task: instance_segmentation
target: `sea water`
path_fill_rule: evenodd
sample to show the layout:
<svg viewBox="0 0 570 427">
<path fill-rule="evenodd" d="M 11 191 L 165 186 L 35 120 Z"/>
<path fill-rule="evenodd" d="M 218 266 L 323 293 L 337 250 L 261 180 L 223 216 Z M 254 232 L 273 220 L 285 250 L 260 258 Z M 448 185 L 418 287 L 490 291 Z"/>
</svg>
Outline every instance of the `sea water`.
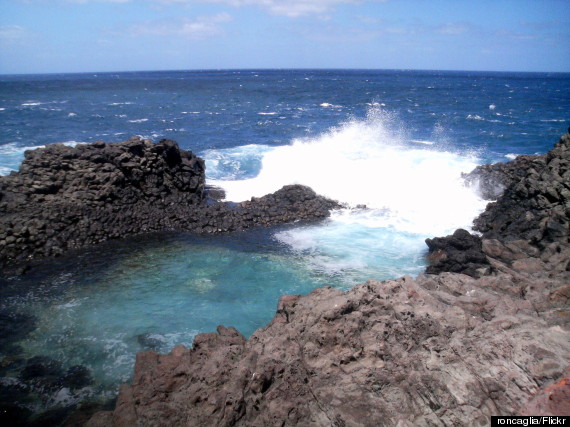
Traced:
<svg viewBox="0 0 570 427">
<path fill-rule="evenodd" d="M 327 220 L 312 224 L 296 224 L 216 236 L 202 236 L 185 233 L 160 233 L 96 246 L 35 267 L 24 276 L 0 278 L 0 313 L 33 316 L 31 332 L 14 338 L 0 353 L 5 360 L 43 355 L 61 361 L 64 367 L 83 365 L 91 371 L 95 383 L 79 390 L 33 391 L 35 398 L 25 402 L 35 411 L 92 399 L 114 397 L 119 384 L 131 378 L 136 352 L 151 348 L 165 353 L 178 344 L 190 346 L 196 333 L 213 331 L 219 324 L 236 326 L 246 337 L 272 319 L 280 294 L 305 294 L 322 285 L 345 289 L 369 279 L 380 280 L 421 273 L 425 267 L 426 238 L 448 234 L 460 227 L 470 229 L 472 220 L 487 205 L 472 188 L 465 188 L 460 175 L 483 163 L 509 160 L 519 154 L 545 153 L 558 139 L 570 122 L 570 74 L 550 74 L 392 71 L 289 70 L 246 70 L 238 71 L 209 71 L 0 76 L 0 174 L 17 169 L 25 150 L 59 141 L 69 145 L 100 140 L 115 142 L 137 135 L 153 139 L 170 138 L 206 159 L 207 183 L 225 188 L 227 200 L 240 201 L 272 192 L 288 184 L 301 183 L 345 205 Z M 3 370 L 2 385 L 20 381 L 16 367 Z"/>
</svg>

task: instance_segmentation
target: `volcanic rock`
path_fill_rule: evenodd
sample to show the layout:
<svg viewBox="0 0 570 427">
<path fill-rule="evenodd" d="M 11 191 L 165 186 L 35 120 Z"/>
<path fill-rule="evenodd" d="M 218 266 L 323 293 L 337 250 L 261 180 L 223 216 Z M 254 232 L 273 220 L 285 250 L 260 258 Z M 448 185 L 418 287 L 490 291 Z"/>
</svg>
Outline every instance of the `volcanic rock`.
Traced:
<svg viewBox="0 0 570 427">
<path fill-rule="evenodd" d="M 567 379 L 561 379 L 570 363 L 570 300 L 567 214 L 568 200 L 568 146 L 570 135 L 566 135 L 544 159 L 544 167 L 540 173 L 534 168 L 518 172 L 503 194 L 477 221 L 484 238 L 459 230 L 447 238 L 429 239 L 432 257 L 452 269 L 473 273 L 442 272 L 358 285 L 346 292 L 326 287 L 317 289 L 306 296 L 290 295 L 281 297 L 273 320 L 246 340 L 235 328 L 218 327 L 217 333 L 199 334 L 190 350 L 180 345 L 164 356 L 152 351 L 137 354 L 133 383 L 122 385 L 114 411 L 99 412 L 86 424 L 91 427 L 106 426 L 406 426 L 489 425 L 491 416 L 525 414 L 544 410 L 546 415 L 564 413 L 567 402 Z"/>
<path fill-rule="evenodd" d="M 428 259 L 430 263 L 426 270 L 426 273 L 435 274 L 442 272 L 454 272 L 466 274 L 473 277 L 480 277 L 488 273 L 491 265 L 482 249 L 482 243 L 480 237 L 470 234 L 467 230 L 459 229 L 449 236 L 430 239 L 425 239 L 429 250 Z"/>
<path fill-rule="evenodd" d="M 299 186 L 288 186 L 271 195 L 238 204 L 216 202 L 224 194 L 212 188 L 206 190 L 204 161 L 189 151 L 181 150 L 173 140 L 162 140 L 155 144 L 146 139 L 134 138 L 124 142 L 107 144 L 101 141 L 69 147 L 62 144 L 55 144 L 39 149 L 27 151 L 19 171 L 0 178 L 0 267 L 22 263 L 34 258 L 58 256 L 70 250 L 137 234 L 167 230 L 180 230 L 209 233 L 225 232 L 245 229 L 257 225 L 271 225 L 300 220 L 318 220 L 328 216 L 330 210 L 339 206 L 336 202 L 317 196 L 310 188 Z"/>
<path fill-rule="evenodd" d="M 570 134 L 565 134 L 549 153 L 541 156 L 521 156 L 509 163 L 503 163 L 496 168 L 492 165 L 479 167 L 468 177 L 484 176 L 484 182 L 492 182 L 496 178 L 507 186 L 496 201 L 489 204 L 484 212 L 474 220 L 474 230 L 481 232 L 480 236 L 457 230 L 452 236 L 426 240 L 430 253 L 428 257 L 430 264 L 426 272 L 435 274 L 443 271 L 464 273 L 476 277 L 489 272 L 497 262 L 518 271 L 551 274 L 570 270 L 570 242 L 568 237 L 570 233 Z"/>
<path fill-rule="evenodd" d="M 536 312 L 534 304 L 539 304 L 546 313 L 555 313 L 559 307 L 548 301 L 549 289 L 558 285 L 553 281 L 545 288 L 533 288 L 532 281 L 516 281 L 504 274 L 478 281 L 465 275 L 446 273 L 438 276 L 424 276 L 358 285 L 346 293 L 329 288 L 317 289 L 307 296 L 282 297 L 274 321 L 245 340 L 234 328 L 218 328 L 218 333 L 197 335 L 192 349 L 177 346 L 169 355 L 159 355 L 152 351 L 137 354 L 133 385 L 123 385 L 115 411 L 96 415 L 87 426 L 170 425 L 316 426 L 345 425 L 375 426 L 396 425 L 488 425 L 490 415 L 511 415 L 544 385 L 556 380 L 570 363 L 570 333 L 559 325 L 546 321 Z M 527 291 L 528 299 L 520 298 L 521 290 Z"/>
<path fill-rule="evenodd" d="M 467 174 L 463 174 L 463 178 L 466 185 L 475 189 L 486 200 L 495 200 L 501 196 L 506 188 L 516 181 L 520 180 L 531 168 L 541 170 L 544 166 L 544 156 L 532 155 L 521 155 L 511 161 L 477 166 L 474 170 Z"/>
</svg>

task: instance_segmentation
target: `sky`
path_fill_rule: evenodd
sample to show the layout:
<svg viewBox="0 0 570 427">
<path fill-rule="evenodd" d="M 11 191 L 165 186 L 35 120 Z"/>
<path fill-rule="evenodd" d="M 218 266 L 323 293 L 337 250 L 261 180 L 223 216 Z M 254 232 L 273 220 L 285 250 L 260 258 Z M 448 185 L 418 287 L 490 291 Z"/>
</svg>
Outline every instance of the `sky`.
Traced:
<svg viewBox="0 0 570 427">
<path fill-rule="evenodd" d="M 0 74 L 125 71 L 164 70 L 302 68 L 464 70 L 491 71 L 531 71 L 570 72 L 570 0 L 0 0 Z"/>
</svg>

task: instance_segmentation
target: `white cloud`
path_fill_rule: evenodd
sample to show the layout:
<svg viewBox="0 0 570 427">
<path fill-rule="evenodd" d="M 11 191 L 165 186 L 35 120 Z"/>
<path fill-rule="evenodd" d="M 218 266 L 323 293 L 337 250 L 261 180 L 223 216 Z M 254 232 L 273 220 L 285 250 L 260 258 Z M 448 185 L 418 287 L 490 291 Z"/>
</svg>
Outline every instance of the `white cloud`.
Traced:
<svg viewBox="0 0 570 427">
<path fill-rule="evenodd" d="M 15 25 L 8 26 L 0 26 L 0 44 L 4 46 L 10 46 L 21 45 L 29 42 L 33 37 L 33 33 L 27 29 L 23 27 Z"/>
<path fill-rule="evenodd" d="M 221 13 L 216 15 L 199 17 L 194 19 L 190 19 L 184 18 L 177 21 L 173 21 L 147 22 L 131 26 L 128 33 L 135 36 L 142 35 L 177 36 L 183 36 L 194 39 L 200 39 L 219 35 L 223 34 L 223 29 L 220 24 L 231 21 L 233 17 L 226 13 Z"/>
<path fill-rule="evenodd" d="M 229 5 L 234 7 L 255 6 L 262 8 L 273 14 L 286 16 L 294 18 L 296 17 L 315 14 L 323 14 L 335 9 L 333 8 L 340 4 L 354 4 L 361 3 L 363 0 L 152 0 L 161 3 L 217 3 Z M 384 2 L 389 0 L 371 0 L 378 2 Z"/>
<path fill-rule="evenodd" d="M 213 3 L 222 4 L 234 7 L 239 7 L 252 6 L 264 9 L 273 14 L 285 16 L 293 18 L 301 16 L 312 15 L 316 14 L 321 15 L 334 10 L 335 6 L 342 4 L 358 4 L 364 1 L 375 2 L 386 2 L 390 0 L 57 0 L 60 2 L 85 4 L 94 2 L 105 3 L 128 3 L 145 2 L 165 4 L 186 4 Z M 18 0 L 25 2 L 42 1 L 46 2 L 49 0 Z"/>
<path fill-rule="evenodd" d="M 65 0 L 66 2 L 71 3 L 86 3 L 95 1 L 96 2 L 118 3 L 128 3 L 132 1 L 130 0 Z"/>
<path fill-rule="evenodd" d="M 440 26 L 435 29 L 436 32 L 440 34 L 453 35 L 457 35 L 465 33 L 470 30 L 470 25 L 466 23 L 447 23 Z"/>
</svg>

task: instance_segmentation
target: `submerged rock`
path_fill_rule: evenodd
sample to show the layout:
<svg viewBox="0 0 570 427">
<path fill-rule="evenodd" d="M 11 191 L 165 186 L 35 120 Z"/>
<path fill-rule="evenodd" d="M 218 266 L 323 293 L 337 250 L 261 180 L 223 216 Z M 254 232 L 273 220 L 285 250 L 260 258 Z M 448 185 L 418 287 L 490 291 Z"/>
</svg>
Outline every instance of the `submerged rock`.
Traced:
<svg viewBox="0 0 570 427">
<path fill-rule="evenodd" d="M 13 344 L 20 341 L 36 328 L 37 319 L 33 316 L 23 313 L 4 311 L 0 311 L 0 345 L 5 355 L 14 355 L 20 353 L 20 348 Z"/>
</svg>

